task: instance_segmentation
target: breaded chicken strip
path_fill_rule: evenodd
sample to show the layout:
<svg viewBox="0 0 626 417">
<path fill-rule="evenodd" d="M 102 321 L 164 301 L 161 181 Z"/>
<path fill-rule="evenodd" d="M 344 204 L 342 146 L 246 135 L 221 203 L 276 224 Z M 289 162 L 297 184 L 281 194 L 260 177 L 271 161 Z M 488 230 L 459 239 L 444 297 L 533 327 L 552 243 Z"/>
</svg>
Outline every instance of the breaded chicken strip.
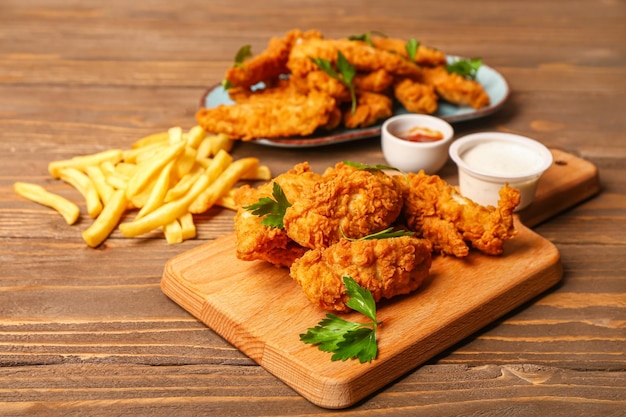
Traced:
<svg viewBox="0 0 626 417">
<path fill-rule="evenodd" d="M 448 184 L 437 175 L 428 176 L 421 170 L 418 174 L 411 173 L 407 174 L 408 186 L 405 178 L 397 176 L 396 180 L 406 188 L 403 216 L 409 229 L 415 231 L 420 236 L 431 241 L 435 250 L 445 254 L 463 257 L 469 254 L 469 245 L 486 254 L 493 255 L 503 254 L 503 243 L 517 234 L 514 225 L 513 211 L 520 201 L 519 190 L 506 186 L 501 189 L 498 207 L 480 205 L 460 195 L 456 188 Z"/>
<path fill-rule="evenodd" d="M 304 32 L 297 30 L 288 31 L 284 38 L 271 38 L 266 49 L 266 50 L 246 61 L 241 65 L 237 65 L 229 69 L 226 73 L 225 80 L 234 87 L 243 87 L 248 88 L 260 82 L 276 79 L 281 75 L 288 73 L 286 65 L 291 49 L 295 43 L 302 39 L 315 38 L 323 38 L 322 34 L 315 30 Z"/>
<path fill-rule="evenodd" d="M 383 93 L 387 91 L 394 81 L 393 75 L 384 69 L 380 69 L 367 73 L 357 73 L 354 78 L 353 82 L 356 90 L 378 93 Z"/>
<path fill-rule="evenodd" d="M 422 66 L 435 66 L 444 65 L 447 63 L 446 56 L 442 51 L 419 44 L 415 58 L 415 62 Z M 372 37 L 371 40 L 375 47 L 381 49 L 391 51 L 400 55 L 408 58 L 408 54 L 406 50 L 407 41 L 398 38 L 378 37 Z"/>
<path fill-rule="evenodd" d="M 461 105 L 466 105 L 476 109 L 488 106 L 490 102 L 490 98 L 485 91 L 482 85 L 473 79 L 468 79 L 456 73 L 449 73 L 444 66 L 430 68 L 424 68 L 421 80 L 426 84 L 432 85 L 440 96 L 445 100 L 451 103 Z"/>
<path fill-rule="evenodd" d="M 317 128 L 327 126 L 332 116 L 336 116 L 336 100 L 326 94 L 315 91 L 311 91 L 308 95 L 298 94 L 292 94 L 275 91 L 275 94 L 252 94 L 247 101 L 233 105 L 220 105 L 212 109 L 202 108 L 196 114 L 196 119 L 199 125 L 209 132 L 220 132 L 245 141 L 257 138 L 269 138 L 311 135 Z"/>
<path fill-rule="evenodd" d="M 396 53 L 374 47 L 362 41 L 343 39 L 318 39 L 313 38 L 304 40 L 293 45 L 286 67 L 294 74 L 298 76 L 303 76 L 310 72 L 318 69 L 317 65 L 312 61 L 311 57 L 324 59 L 334 64 L 340 51 L 355 68 L 357 72 L 370 72 L 382 69 L 393 75 L 400 75 L 417 77 L 422 73 L 419 66 Z"/>
<path fill-rule="evenodd" d="M 295 261 L 290 269 L 290 275 L 302 288 L 308 299 L 315 305 L 323 309 L 344 312 L 350 311 L 346 304 L 349 298 L 342 280 L 344 276 L 352 277 L 359 285 L 371 291 L 376 302 L 383 298 L 390 298 L 397 295 L 409 293 L 417 289 L 428 275 L 431 264 L 431 249 L 428 241 L 408 236 L 394 238 L 352 241 L 343 239 L 328 248 L 311 250 Z"/>
<path fill-rule="evenodd" d="M 235 216 L 234 226 L 237 239 L 236 250 L 236 255 L 238 259 L 249 261 L 256 260 L 264 260 L 277 266 L 288 267 L 298 258 L 304 254 L 308 249 L 299 245 L 289 238 L 283 229 L 269 227 L 262 224 L 262 218 L 243 208 L 258 202 L 261 197 L 271 197 L 274 181 L 279 184 L 289 201 L 294 201 L 306 190 L 313 187 L 319 180 L 321 176 L 311 171 L 308 163 L 304 162 L 295 166 L 290 170 L 278 176 L 271 181 L 255 189 L 246 184 L 234 190 L 235 203 L 240 207 Z"/>
<path fill-rule="evenodd" d="M 409 78 L 400 78 L 393 84 L 394 94 L 396 98 L 409 112 L 425 114 L 431 114 L 435 113 L 438 107 L 438 97 L 433 86 L 424 84 Z"/>
<path fill-rule="evenodd" d="M 304 193 L 287 208 L 283 220 L 285 229 L 289 237 L 304 247 L 313 248 L 323 248 L 339 241 L 342 235 L 351 238 L 360 238 L 385 229 L 391 225 L 399 215 L 402 208 L 402 195 L 401 186 L 390 176 L 379 170 L 358 169 L 340 162 L 333 168 L 329 168 L 312 190 Z"/>
<path fill-rule="evenodd" d="M 359 91 L 357 94 L 357 106 L 353 113 L 350 106 L 344 111 L 343 118 L 344 126 L 350 129 L 368 127 L 373 125 L 382 119 L 389 117 L 393 114 L 393 102 L 387 95 L 364 91 Z"/>
</svg>

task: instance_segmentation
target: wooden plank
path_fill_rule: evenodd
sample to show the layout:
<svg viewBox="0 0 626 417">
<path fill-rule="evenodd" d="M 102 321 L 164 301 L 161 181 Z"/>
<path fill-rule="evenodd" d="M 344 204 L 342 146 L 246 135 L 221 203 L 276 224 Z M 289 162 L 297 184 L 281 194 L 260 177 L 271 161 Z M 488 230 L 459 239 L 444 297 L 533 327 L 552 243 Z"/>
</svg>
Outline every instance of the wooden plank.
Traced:
<svg viewBox="0 0 626 417">
<path fill-rule="evenodd" d="M 501 257 L 489 257 L 474 253 L 464 260 L 440 257 L 435 258 L 428 282 L 415 294 L 379 304 L 378 318 L 385 323 L 379 334 L 379 357 L 371 363 L 362 365 L 355 361 L 331 362 L 328 355 L 299 341 L 298 334 L 317 323 L 324 316 L 323 312 L 311 305 L 284 269 L 279 269 L 265 263 L 238 261 L 234 255 L 235 237 L 231 234 L 172 258 L 165 267 L 161 288 L 172 299 L 250 357 L 315 404 L 329 408 L 342 408 L 353 404 L 509 311 L 554 285 L 562 274 L 558 251 L 551 243 L 519 224 L 520 233 L 507 248 L 507 253 Z M 347 319 L 358 319 L 353 313 Z"/>
<path fill-rule="evenodd" d="M 329 408 L 343 408 L 351 405 L 554 285 L 560 279 L 562 272 L 558 251 L 552 244 L 517 221 L 519 235 L 507 245 L 505 256 L 489 257 L 476 253 L 463 260 L 440 257 L 434 259 L 429 281 L 414 295 L 379 303 L 379 316 L 386 324 L 379 333 L 379 357 L 372 363 L 363 365 L 350 361 L 342 363 L 331 362 L 327 355 L 301 343 L 297 335 L 317 323 L 323 316 L 323 312 L 312 306 L 289 276 L 287 271 L 262 262 L 245 262 L 235 258 L 236 237 L 231 234 L 172 258 L 166 265 L 161 284 L 164 293 L 247 355 L 315 404 Z M 554 151 L 555 163 L 540 183 L 536 202 L 519 215 L 531 222 L 538 222 L 598 192 L 597 171 L 593 165 L 560 151 Z"/>
</svg>

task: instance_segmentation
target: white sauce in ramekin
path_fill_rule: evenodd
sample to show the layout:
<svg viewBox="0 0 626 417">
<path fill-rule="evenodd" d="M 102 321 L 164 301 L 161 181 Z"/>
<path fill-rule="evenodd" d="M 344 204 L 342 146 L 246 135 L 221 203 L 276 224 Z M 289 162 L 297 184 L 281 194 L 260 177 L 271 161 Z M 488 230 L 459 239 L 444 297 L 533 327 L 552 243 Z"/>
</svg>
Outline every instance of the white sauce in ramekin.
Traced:
<svg viewBox="0 0 626 417">
<path fill-rule="evenodd" d="M 450 156 L 459 168 L 459 187 L 462 195 L 480 204 L 496 206 L 499 199 L 499 190 L 506 184 L 519 190 L 521 199 L 517 210 L 521 210 L 530 204 L 534 198 L 539 177 L 549 168 L 552 162 L 551 152 L 542 144 L 529 138 L 513 134 L 498 132 L 482 132 L 468 135 L 457 140 L 450 146 Z"/>
<path fill-rule="evenodd" d="M 540 168 L 544 160 L 542 156 L 530 148 L 514 143 L 506 143 L 494 140 L 479 143 L 464 152 L 461 157 L 466 164 L 472 168 L 488 174 L 507 176 L 523 174 L 534 171 Z"/>
</svg>

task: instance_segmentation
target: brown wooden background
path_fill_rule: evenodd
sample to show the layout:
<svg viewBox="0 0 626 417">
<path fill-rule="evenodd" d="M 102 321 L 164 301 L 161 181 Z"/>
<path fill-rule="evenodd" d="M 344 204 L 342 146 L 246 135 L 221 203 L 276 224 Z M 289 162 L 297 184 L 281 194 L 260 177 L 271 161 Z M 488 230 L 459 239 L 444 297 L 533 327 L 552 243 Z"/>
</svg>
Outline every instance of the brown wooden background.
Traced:
<svg viewBox="0 0 626 417">
<path fill-rule="evenodd" d="M 330 38 L 377 30 L 396 37 L 413 37 L 456 56 L 479 56 L 507 78 L 513 93 L 503 109 L 491 117 L 455 125 L 457 135 L 486 129 L 524 134 L 593 162 L 599 168 L 603 193 L 534 228 L 559 248 L 566 273 L 560 285 L 434 359 L 342 414 L 352 416 L 451 415 L 460 416 L 624 416 L 626 403 L 626 4 L 623 0 L 433 1 L 293 1 L 189 0 L 167 1 L 1 0 L 0 13 L 0 415 L 196 415 L 245 416 L 320 415 L 332 412 L 312 405 L 193 318 L 160 292 L 159 283 L 165 262 L 173 256 L 232 230 L 232 212 L 216 209 L 198 217 L 199 238 L 171 247 L 158 235 L 126 240 L 117 233 L 97 250 L 86 248 L 79 233 L 92 222 L 85 216 L 71 228 L 50 210 L 18 198 L 11 186 L 16 180 L 35 182 L 79 202 L 81 197 L 70 187 L 49 177 L 46 166 L 50 161 L 117 147 L 127 148 L 137 138 L 178 125 L 188 128 L 195 124 L 194 113 L 206 88 L 220 81 L 236 50 L 245 43 L 260 51 L 270 38 L 293 28 L 319 29 Z M 302 150 L 268 148 L 253 144 L 239 144 L 233 152 L 236 158 L 255 154 L 277 174 L 305 159 L 318 171 L 343 159 L 384 163 L 377 138 L 349 144 Z M 450 163 L 441 175 L 454 180 L 455 169 Z"/>
</svg>

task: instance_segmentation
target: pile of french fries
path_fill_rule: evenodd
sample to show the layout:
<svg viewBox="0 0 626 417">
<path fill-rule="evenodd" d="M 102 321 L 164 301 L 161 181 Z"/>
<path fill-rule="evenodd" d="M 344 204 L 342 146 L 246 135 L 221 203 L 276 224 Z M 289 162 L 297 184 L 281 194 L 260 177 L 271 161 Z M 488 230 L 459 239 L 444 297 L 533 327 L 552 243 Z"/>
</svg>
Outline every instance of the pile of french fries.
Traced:
<svg viewBox="0 0 626 417">
<path fill-rule="evenodd" d="M 94 221 L 81 235 L 89 247 L 97 247 L 108 238 L 117 226 L 124 237 L 136 237 L 160 228 L 169 244 L 179 243 L 196 236 L 193 214 L 203 213 L 215 205 L 236 209 L 231 196 L 232 189 L 239 180 L 271 180 L 271 173 L 268 167 L 260 164 L 258 159 L 251 157 L 234 160 L 230 153 L 233 143 L 227 136 L 220 134 L 209 134 L 198 125 L 186 132 L 180 127 L 172 127 L 168 131 L 150 135 L 135 142 L 129 150 L 115 149 L 69 159 L 51 162 L 48 167 L 51 177 L 62 180 L 76 188 L 84 198 L 87 212 Z M 23 197 L 57 210 L 68 224 L 74 224 L 80 216 L 80 210 L 77 204 L 47 190 L 36 184 L 17 182 L 14 186 L 15 191 Z M 131 221 L 120 223 L 125 213 L 131 211 L 138 211 Z"/>
</svg>

